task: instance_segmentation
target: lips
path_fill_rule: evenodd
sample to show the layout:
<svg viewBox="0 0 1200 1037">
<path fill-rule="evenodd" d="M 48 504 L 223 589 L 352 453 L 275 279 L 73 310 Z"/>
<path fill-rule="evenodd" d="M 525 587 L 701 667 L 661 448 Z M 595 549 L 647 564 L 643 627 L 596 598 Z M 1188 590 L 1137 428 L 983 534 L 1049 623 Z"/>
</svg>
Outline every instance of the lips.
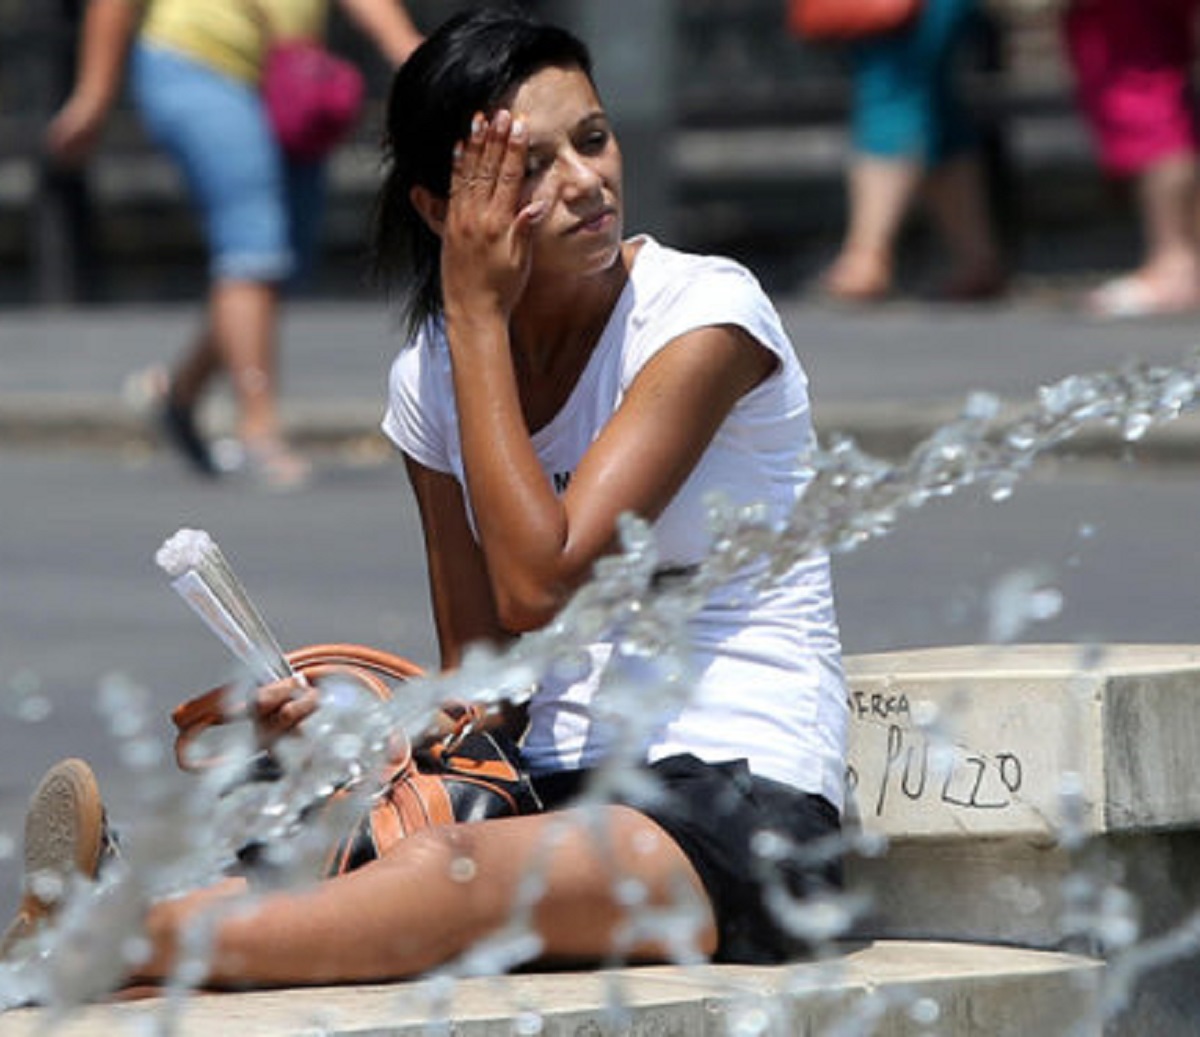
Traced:
<svg viewBox="0 0 1200 1037">
<path fill-rule="evenodd" d="M 608 228 L 615 216 L 615 209 L 611 207 L 606 207 L 585 217 L 572 226 L 570 233 L 594 233 Z"/>
</svg>

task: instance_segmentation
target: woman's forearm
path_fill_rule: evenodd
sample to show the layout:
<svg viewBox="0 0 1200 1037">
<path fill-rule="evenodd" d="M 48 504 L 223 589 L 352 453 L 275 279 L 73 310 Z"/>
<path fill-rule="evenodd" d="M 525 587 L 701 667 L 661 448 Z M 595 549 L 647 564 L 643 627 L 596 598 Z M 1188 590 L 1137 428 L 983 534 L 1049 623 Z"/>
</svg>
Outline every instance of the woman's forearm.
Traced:
<svg viewBox="0 0 1200 1037">
<path fill-rule="evenodd" d="M 140 5 L 132 0 L 90 0 L 85 10 L 74 94 L 78 97 L 85 98 L 98 110 L 107 112 L 115 102 L 120 92 L 128 49 L 141 16 Z"/>
<path fill-rule="evenodd" d="M 401 0 L 339 0 L 346 13 L 359 29 L 365 33 L 392 64 L 396 66 L 402 65 L 424 39 Z"/>
<path fill-rule="evenodd" d="M 110 111 L 119 96 L 127 53 L 140 18 L 140 6 L 133 0 L 91 0 L 85 9 L 76 76 L 70 95 L 46 127 L 45 144 L 48 153 L 57 162 L 70 165 L 85 162 L 98 144 Z"/>
<path fill-rule="evenodd" d="M 477 529 L 487 562 L 499 617 L 506 629 L 518 631 L 538 627 L 558 610 L 577 580 L 566 555 L 569 546 L 567 513 L 542 470 L 526 427 L 512 365 L 507 327 L 503 319 L 470 318 L 449 313 L 447 318 L 465 471 Z"/>
</svg>

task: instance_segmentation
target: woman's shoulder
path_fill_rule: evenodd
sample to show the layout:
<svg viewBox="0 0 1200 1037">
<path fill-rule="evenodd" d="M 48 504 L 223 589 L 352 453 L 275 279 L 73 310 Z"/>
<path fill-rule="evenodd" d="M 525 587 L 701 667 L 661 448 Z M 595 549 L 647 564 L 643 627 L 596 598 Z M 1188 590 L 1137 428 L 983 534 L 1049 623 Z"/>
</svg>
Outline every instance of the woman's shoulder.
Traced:
<svg viewBox="0 0 1200 1037">
<path fill-rule="evenodd" d="M 455 412 L 448 349 L 438 347 L 440 328 L 431 323 L 424 326 L 401 347 L 391 366 L 388 383 L 388 401 L 382 427 L 386 435 L 406 453 L 428 467 L 441 471 L 450 471 L 450 464 L 447 441 L 453 434 Z"/>
<path fill-rule="evenodd" d="M 640 248 L 632 269 L 633 299 L 626 327 L 629 332 L 625 348 L 625 379 L 630 380 L 653 355 L 680 336 L 703 327 L 722 325 L 739 327 L 782 360 L 782 367 L 804 378 L 789 337 L 774 304 L 753 273 L 741 263 L 725 256 L 700 254 L 664 246 L 650 238 L 640 238 Z"/>
<path fill-rule="evenodd" d="M 636 323 L 642 324 L 674 313 L 695 311 L 715 320 L 727 313 L 736 324 L 739 316 L 774 313 L 773 305 L 754 274 L 740 262 L 725 256 L 692 252 L 664 245 L 649 237 L 640 238 L 640 247 L 631 272 L 633 292 L 633 316 Z"/>
<path fill-rule="evenodd" d="M 639 281 L 647 287 L 685 285 L 697 279 L 729 280 L 735 283 L 743 283 L 761 291 L 757 278 L 745 265 L 727 256 L 693 252 L 660 243 L 650 235 L 642 235 L 631 240 L 639 248 L 632 269 L 635 282 Z"/>
<path fill-rule="evenodd" d="M 451 376 L 449 350 L 445 343 L 444 331 L 440 321 L 428 320 L 403 342 L 391 365 L 390 379 L 393 390 L 403 387 L 415 392 L 428 385 L 430 380 Z"/>
<path fill-rule="evenodd" d="M 659 325 L 674 329 L 679 322 L 753 324 L 778 322 L 774 306 L 753 273 L 741 263 L 725 256 L 695 253 L 665 246 L 647 237 L 642 238 L 631 275 L 633 286 L 632 321 L 635 326 L 648 327 Z"/>
</svg>

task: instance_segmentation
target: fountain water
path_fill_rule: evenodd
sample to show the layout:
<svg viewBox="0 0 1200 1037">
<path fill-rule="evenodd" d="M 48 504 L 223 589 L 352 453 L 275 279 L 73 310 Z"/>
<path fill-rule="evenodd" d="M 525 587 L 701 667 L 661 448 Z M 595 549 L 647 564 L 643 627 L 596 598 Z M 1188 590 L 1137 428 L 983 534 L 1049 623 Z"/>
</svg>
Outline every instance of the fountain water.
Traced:
<svg viewBox="0 0 1200 1037">
<path fill-rule="evenodd" d="M 345 689 L 312 719 L 312 737 L 297 742 L 284 762 L 284 779 L 227 790 L 232 771 L 218 767 L 185 784 L 145 780 L 139 820 L 126 834 L 125 855 L 96 886 L 80 883 L 65 891 L 60 926 L 40 938 L 32 956 L 0 968 L 0 1004 L 36 1000 L 66 1010 L 103 990 L 146 949 L 139 933 L 140 909 L 147 899 L 214 879 L 250 838 L 265 841 L 283 883 L 312 882 L 314 855 L 331 840 L 329 830 L 301 813 L 336 785 L 370 771 L 385 759 L 390 730 L 419 731 L 439 701 L 452 697 L 487 702 L 524 696 L 543 672 L 578 665 L 579 647 L 601 630 L 620 629 L 620 664 L 602 691 L 609 714 L 631 728 L 618 744 L 637 745 L 636 725 L 654 720 L 647 701 L 666 706 L 687 692 L 683 675 L 687 619 L 712 589 L 749 564 L 768 582 L 816 551 L 845 552 L 888 532 L 903 514 L 970 485 L 985 485 L 996 500 L 1005 498 L 1041 453 L 1096 422 L 1115 426 L 1132 442 L 1193 404 L 1200 384 L 1200 357 L 1173 367 L 1132 365 L 1119 371 L 1071 377 L 1043 389 L 1035 406 L 1013 417 L 1002 417 L 999 400 L 982 393 L 969 398 L 961 416 L 924 442 L 902 463 L 894 466 L 862 453 L 851 440 L 839 439 L 810 459 L 816 475 L 791 517 L 770 524 L 759 510 L 712 501 L 713 552 L 691 576 L 656 587 L 653 537 L 645 524 L 628 517 L 621 525 L 623 552 L 599 565 L 595 576 L 550 625 L 501 652 L 476 649 L 457 672 L 414 680 L 390 705 L 364 701 Z M 524 921 L 540 886 L 534 871 L 509 927 L 450 966 L 431 984 L 414 985 L 412 997 L 432 997 L 433 1014 L 450 977 L 500 973 L 535 957 L 539 946 Z M 167 755 L 151 735 L 145 695 L 125 682 L 111 681 L 102 690 L 103 707 L 127 768 L 142 775 L 160 773 Z M 854 896 L 814 903 L 794 903 L 781 887 L 774 891 L 774 906 L 787 925 L 823 945 L 845 932 L 862 906 Z M 1055 607 L 1038 582 L 1018 581 L 997 591 L 992 632 L 1001 641 Z M 1085 884 L 1076 901 L 1088 915 L 1080 924 L 1103 929 L 1112 943 L 1128 940 L 1127 907 L 1116 889 L 1107 898 Z M 696 906 L 685 901 L 672 910 L 639 920 L 671 935 L 680 963 L 695 961 Z M 1194 945 L 1193 923 L 1128 960 L 1125 974 L 1134 975 L 1165 953 Z M 201 974 L 207 944 L 201 931 L 181 963 L 171 989 L 183 996 Z M 771 1005 L 756 1002 L 730 1014 L 733 1033 L 771 1032 Z M 247 732 L 232 726 L 222 731 L 222 754 L 236 770 L 253 749 Z M 602 801 L 607 787 L 634 780 L 627 760 L 613 759 L 590 792 L 594 802 Z M 1064 841 L 1083 838 L 1072 825 L 1070 776 L 1063 781 Z M 768 836 L 755 849 L 765 859 L 788 856 L 794 849 Z M 870 1033 L 872 1010 L 867 1002 L 862 1019 L 843 1019 L 839 1033 Z M 910 1011 L 936 1025 L 937 1005 L 913 1002 Z M 537 1033 L 537 1009 L 531 1006 L 517 1021 Z M 641 891 L 622 887 L 622 894 L 635 904 Z M 163 1033 L 171 1030 L 170 1012 L 162 1016 Z M 21 698 L 36 705 L 36 692 Z"/>
</svg>

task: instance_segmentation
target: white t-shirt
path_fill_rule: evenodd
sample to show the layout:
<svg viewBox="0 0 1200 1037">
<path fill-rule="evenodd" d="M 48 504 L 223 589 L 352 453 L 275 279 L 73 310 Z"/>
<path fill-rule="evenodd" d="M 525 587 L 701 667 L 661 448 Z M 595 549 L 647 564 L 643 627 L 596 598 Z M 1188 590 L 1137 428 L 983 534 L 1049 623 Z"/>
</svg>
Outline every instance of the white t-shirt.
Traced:
<svg viewBox="0 0 1200 1037">
<path fill-rule="evenodd" d="M 661 567 L 693 566 L 709 551 L 708 497 L 716 491 L 735 505 L 763 504 L 770 520 L 783 517 L 800 498 L 813 473 L 804 458 L 814 443 L 805 375 L 772 304 L 748 270 L 731 260 L 682 253 L 643 237 L 628 280 L 605 329 L 568 401 L 554 418 L 532 436 L 533 447 L 556 491 L 561 493 L 586 450 L 611 417 L 642 367 L 662 348 L 690 330 L 721 324 L 741 327 L 779 359 L 778 369 L 737 403 L 687 480 L 652 527 Z M 828 560 L 824 555 L 809 558 L 766 588 L 758 582 L 767 563 L 752 563 L 710 596 L 690 621 L 689 694 L 656 716 L 643 749 L 648 761 L 686 752 L 711 762 L 745 759 L 753 773 L 821 795 L 840 808 L 843 802 L 846 696 Z M 533 774 L 598 765 L 608 752 L 605 713 L 629 709 L 626 696 L 606 702 L 606 688 L 618 686 L 627 697 L 628 678 L 644 661 L 612 658 L 612 641 L 588 646 L 591 666 L 546 676 L 530 703 L 530 724 L 522 750 Z M 467 494 L 448 347 L 441 327 L 430 325 L 401 351 L 391 371 L 389 407 L 382 428 L 401 450 L 426 467 L 454 475 Z"/>
</svg>

